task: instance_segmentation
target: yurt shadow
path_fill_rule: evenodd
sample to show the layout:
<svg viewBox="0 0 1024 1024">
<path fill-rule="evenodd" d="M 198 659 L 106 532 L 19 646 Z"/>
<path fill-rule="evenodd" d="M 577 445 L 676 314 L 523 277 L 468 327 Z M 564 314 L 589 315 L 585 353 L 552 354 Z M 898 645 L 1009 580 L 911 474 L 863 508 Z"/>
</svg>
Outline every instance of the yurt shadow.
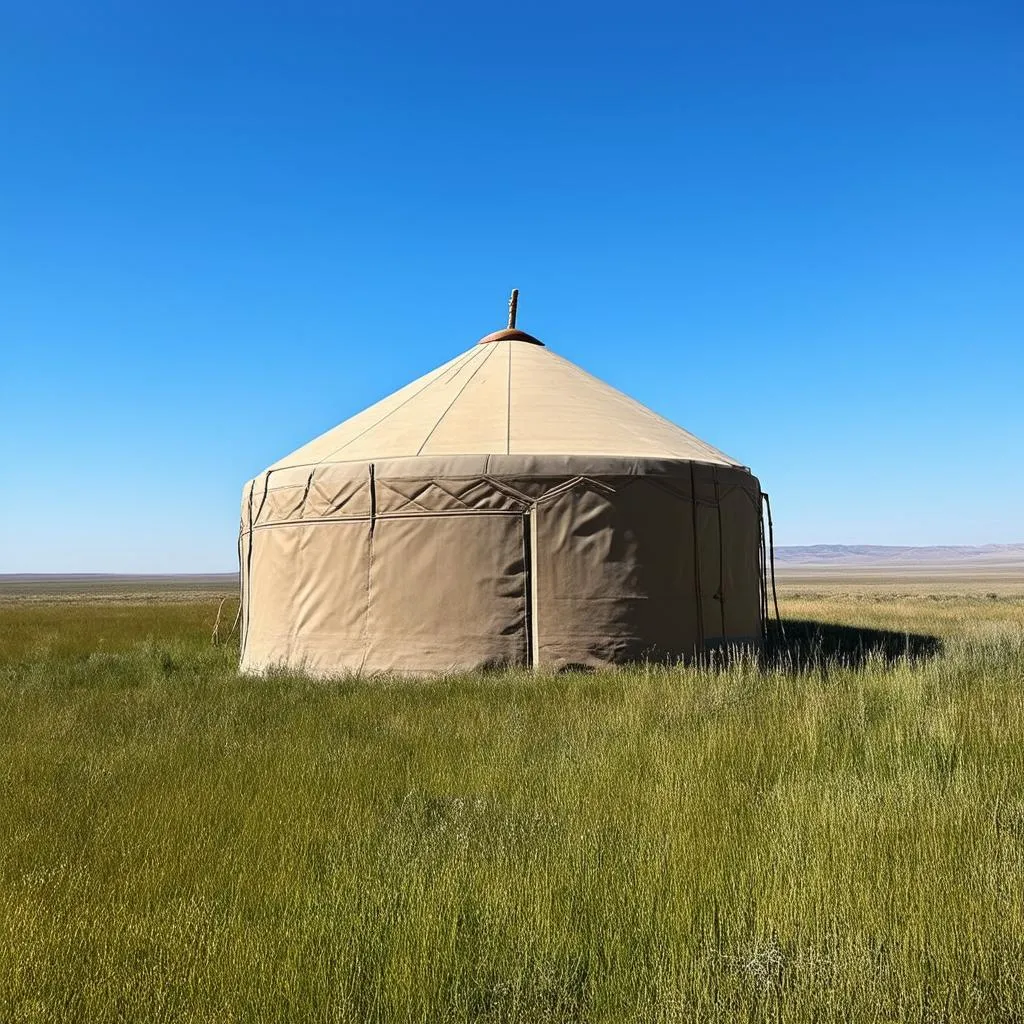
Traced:
<svg viewBox="0 0 1024 1024">
<path fill-rule="evenodd" d="M 803 671 L 839 666 L 861 670 L 866 664 L 880 660 L 888 666 L 905 659 L 914 662 L 931 659 L 942 651 L 942 641 L 933 635 L 875 629 L 807 620 L 783 619 L 781 625 L 777 622 L 770 622 L 762 656 L 762 664 L 767 668 L 782 668 Z"/>
</svg>

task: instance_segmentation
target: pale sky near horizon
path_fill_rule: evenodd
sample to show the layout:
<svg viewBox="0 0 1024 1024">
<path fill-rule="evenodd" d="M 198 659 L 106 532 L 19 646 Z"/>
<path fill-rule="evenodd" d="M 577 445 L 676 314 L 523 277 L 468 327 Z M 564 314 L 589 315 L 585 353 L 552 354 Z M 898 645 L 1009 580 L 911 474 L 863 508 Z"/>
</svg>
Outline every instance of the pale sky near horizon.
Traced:
<svg viewBox="0 0 1024 1024">
<path fill-rule="evenodd" d="M 242 483 L 288 452 L 503 325 L 509 288 L 521 288 L 520 324 L 560 353 L 750 466 L 773 497 L 778 543 L 975 544 L 1024 541 L 1024 9 L 1017 3 L 712 4 L 347 4 L 43 3 L 2 7 L 0 142 L 0 572 L 213 572 L 233 569 Z"/>
</svg>

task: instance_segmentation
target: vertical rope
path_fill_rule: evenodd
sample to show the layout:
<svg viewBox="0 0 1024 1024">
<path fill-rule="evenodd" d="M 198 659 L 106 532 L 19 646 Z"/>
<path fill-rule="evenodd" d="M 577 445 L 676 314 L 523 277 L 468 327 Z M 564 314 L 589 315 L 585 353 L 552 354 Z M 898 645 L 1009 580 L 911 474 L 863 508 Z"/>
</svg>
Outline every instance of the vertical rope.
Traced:
<svg viewBox="0 0 1024 1024">
<path fill-rule="evenodd" d="M 534 668 L 534 629 L 535 629 L 532 591 L 533 585 L 532 554 L 532 515 L 537 511 L 535 506 L 532 513 L 529 508 L 521 515 L 522 542 L 524 565 L 524 609 L 526 652 L 525 661 L 526 667 L 530 669 Z"/>
<path fill-rule="evenodd" d="M 769 537 L 769 544 L 771 579 L 771 587 L 775 613 L 781 636 L 785 640 L 786 636 L 779 609 L 777 595 L 775 567 L 773 522 L 769 495 L 765 492 L 761 492 L 767 512 Z"/>
<path fill-rule="evenodd" d="M 691 460 L 690 467 L 693 547 L 694 553 L 694 574 L 699 644 L 701 653 L 705 650 L 705 637 L 700 567 L 700 552 L 698 518 L 697 513 L 698 509 L 696 489 L 694 464 Z"/>
<path fill-rule="evenodd" d="M 718 593 L 721 622 L 721 637 L 726 639 L 726 617 L 724 605 L 725 597 L 725 589 L 724 556 L 725 548 L 722 524 L 721 493 L 718 472 L 718 467 L 713 467 L 713 477 L 718 528 L 719 550 L 719 584 Z"/>
<path fill-rule="evenodd" d="M 759 593 L 761 628 L 763 641 L 768 639 L 768 620 L 767 561 L 763 501 L 758 501 L 759 523 L 759 546 L 758 550 L 759 568 Z"/>
<path fill-rule="evenodd" d="M 239 625 L 241 619 L 244 596 L 242 589 L 242 539 L 240 534 L 238 545 L 240 589 L 239 603 L 231 629 L 227 636 L 228 641 L 232 637 Z"/>
<path fill-rule="evenodd" d="M 366 541 L 367 545 L 367 564 L 365 594 L 366 598 L 364 619 L 361 634 L 361 644 L 362 648 L 360 662 L 356 674 L 361 677 L 367 657 L 370 634 L 371 596 L 371 583 L 374 549 L 374 540 L 377 517 L 377 508 L 375 463 L 368 463 L 368 484 L 370 508 L 370 514 Z"/>
<path fill-rule="evenodd" d="M 538 531 L 539 527 L 539 503 L 534 502 L 530 510 L 529 522 L 530 532 L 530 573 L 529 584 L 530 588 L 531 632 L 530 636 L 531 646 L 531 667 L 535 669 L 541 665 L 540 625 L 539 616 L 540 607 L 539 598 L 539 584 L 537 570 L 537 562 L 539 547 Z"/>
</svg>

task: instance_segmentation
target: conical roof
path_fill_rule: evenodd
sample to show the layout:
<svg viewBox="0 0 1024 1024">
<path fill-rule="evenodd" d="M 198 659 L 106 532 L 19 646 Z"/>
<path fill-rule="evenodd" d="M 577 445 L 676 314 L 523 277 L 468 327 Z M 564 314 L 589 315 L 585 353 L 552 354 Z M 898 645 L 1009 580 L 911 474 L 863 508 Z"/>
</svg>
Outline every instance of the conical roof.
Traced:
<svg viewBox="0 0 1024 1024">
<path fill-rule="evenodd" d="M 467 351 L 306 444 L 270 468 L 421 456 L 506 454 L 608 456 L 679 459 L 738 466 L 738 462 L 555 353 L 530 335 L 511 329 L 487 336 Z"/>
</svg>

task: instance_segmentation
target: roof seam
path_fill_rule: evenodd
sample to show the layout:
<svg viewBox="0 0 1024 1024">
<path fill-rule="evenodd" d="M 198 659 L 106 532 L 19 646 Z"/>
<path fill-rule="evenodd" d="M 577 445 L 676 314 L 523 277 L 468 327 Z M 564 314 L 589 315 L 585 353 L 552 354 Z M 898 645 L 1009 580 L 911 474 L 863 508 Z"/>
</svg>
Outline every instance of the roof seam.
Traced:
<svg viewBox="0 0 1024 1024">
<path fill-rule="evenodd" d="M 427 375 L 427 379 L 423 386 L 371 424 L 347 441 L 318 460 L 318 464 L 327 461 L 379 425 L 396 412 L 417 397 L 444 374 L 444 366 Z M 470 349 L 455 359 L 455 365 L 448 367 L 450 371 L 473 357 L 475 349 Z"/>
<path fill-rule="evenodd" d="M 459 390 L 448 405 L 443 411 L 433 426 L 414 455 L 419 456 L 429 441 L 431 437 L 456 402 L 477 374 L 490 359 L 497 349 L 490 350 Z"/>
</svg>

